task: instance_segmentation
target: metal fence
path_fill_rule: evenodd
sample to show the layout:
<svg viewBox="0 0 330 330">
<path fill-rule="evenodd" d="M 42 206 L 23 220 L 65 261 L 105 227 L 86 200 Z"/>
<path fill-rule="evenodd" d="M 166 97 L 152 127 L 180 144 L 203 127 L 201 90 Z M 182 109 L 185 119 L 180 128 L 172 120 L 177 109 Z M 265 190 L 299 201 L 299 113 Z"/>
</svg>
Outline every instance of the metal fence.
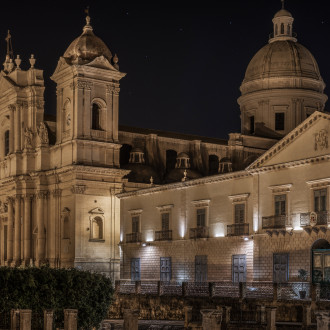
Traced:
<svg viewBox="0 0 330 330">
<path fill-rule="evenodd" d="M 249 235 L 249 225 L 248 223 L 245 223 L 241 224 L 237 224 L 227 225 L 227 236 L 236 236 Z"/>
<path fill-rule="evenodd" d="M 189 235 L 190 239 L 204 238 L 208 238 L 209 232 L 208 227 L 198 227 L 196 228 L 190 228 L 190 230 Z"/>
<path fill-rule="evenodd" d="M 310 299 L 310 283 L 306 282 L 289 282 L 287 283 L 279 283 L 277 289 L 277 299 L 280 300 L 303 300 Z"/>
<path fill-rule="evenodd" d="M 160 231 L 156 231 L 155 234 L 155 240 L 157 241 L 168 240 L 172 240 L 172 230 L 164 230 Z"/>
<path fill-rule="evenodd" d="M 257 299 L 273 299 L 274 295 L 274 287 L 272 282 L 250 282 L 246 283 L 245 296 L 246 298 Z"/>
<path fill-rule="evenodd" d="M 262 228 L 265 229 L 276 229 L 285 228 L 285 227 L 287 224 L 287 216 L 285 215 L 274 215 L 272 216 L 262 217 Z"/>
</svg>

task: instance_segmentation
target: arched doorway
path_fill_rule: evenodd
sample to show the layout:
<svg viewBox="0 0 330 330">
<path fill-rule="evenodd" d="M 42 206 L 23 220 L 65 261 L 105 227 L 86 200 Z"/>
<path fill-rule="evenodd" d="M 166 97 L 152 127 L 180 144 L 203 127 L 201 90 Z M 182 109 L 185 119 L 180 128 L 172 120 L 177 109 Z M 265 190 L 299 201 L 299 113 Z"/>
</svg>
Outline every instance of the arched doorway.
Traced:
<svg viewBox="0 0 330 330">
<path fill-rule="evenodd" d="M 318 239 L 320 240 L 315 241 L 312 247 L 312 277 L 313 283 L 330 282 L 330 244 L 327 240 L 323 239 Z"/>
</svg>

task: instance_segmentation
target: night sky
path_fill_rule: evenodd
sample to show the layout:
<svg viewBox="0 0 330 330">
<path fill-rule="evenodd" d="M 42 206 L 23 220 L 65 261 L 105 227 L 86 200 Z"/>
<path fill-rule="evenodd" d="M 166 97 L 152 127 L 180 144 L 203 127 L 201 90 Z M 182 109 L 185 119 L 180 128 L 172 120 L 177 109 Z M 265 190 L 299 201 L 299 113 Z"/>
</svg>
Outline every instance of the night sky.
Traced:
<svg viewBox="0 0 330 330">
<path fill-rule="evenodd" d="M 171 2 L 159 1 L 148 2 L 142 1 L 129 2 L 118 0 L 99 1 L 95 0 L 83 1 L 9 1 L 1 3 L 0 38 L 0 55 L 2 64 L 5 57 L 6 48 L 5 39 L 7 29 L 11 30 L 14 55 L 20 54 L 23 61 L 21 67 L 27 68 L 29 55 L 34 53 L 37 60 L 36 67 L 44 70 L 46 106 L 46 113 L 55 113 L 55 85 L 49 78 L 55 69 L 59 58 L 74 39 L 81 34 L 85 21 L 84 8 L 89 4 L 91 21 L 95 34 L 105 42 L 113 54 L 118 53 L 120 70 L 128 74 L 121 82 L 120 105 L 120 124 L 223 138 L 227 138 L 228 132 L 236 132 L 240 131 L 239 107 L 236 101 L 240 94 L 239 90 L 247 65 L 255 53 L 267 43 L 269 35 L 272 31 L 272 17 L 282 7 L 279 0 L 255 0 L 201 1 L 196 4 L 184 1 Z M 287 0 L 285 6 L 295 17 L 294 30 L 298 35 L 298 41 L 310 50 L 318 62 L 322 76 L 326 84 L 330 84 L 330 6 L 326 0 Z M 330 95 L 328 87 L 325 92 Z"/>
</svg>

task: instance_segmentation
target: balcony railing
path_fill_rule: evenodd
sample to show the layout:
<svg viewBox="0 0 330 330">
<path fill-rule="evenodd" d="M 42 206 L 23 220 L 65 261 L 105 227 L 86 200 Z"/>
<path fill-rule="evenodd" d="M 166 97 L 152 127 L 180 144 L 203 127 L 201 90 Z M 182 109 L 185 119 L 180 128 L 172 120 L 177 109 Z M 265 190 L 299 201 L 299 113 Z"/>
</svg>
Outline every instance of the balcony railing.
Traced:
<svg viewBox="0 0 330 330">
<path fill-rule="evenodd" d="M 330 224 L 330 220 L 329 213 L 328 211 L 324 211 L 320 212 L 315 212 L 317 216 L 317 218 L 316 225 L 325 225 Z M 311 225 L 310 218 L 311 220 L 311 213 L 313 212 L 307 212 L 305 213 L 300 213 L 300 224 L 302 227 Z"/>
<path fill-rule="evenodd" d="M 288 215 L 274 215 L 272 216 L 262 217 L 262 228 L 265 229 L 276 229 L 285 228 L 286 225 L 288 225 L 287 216 Z"/>
<path fill-rule="evenodd" d="M 155 240 L 157 241 L 168 240 L 172 240 L 172 230 L 165 230 L 161 231 L 156 231 L 155 234 Z"/>
<path fill-rule="evenodd" d="M 137 233 L 132 233 L 126 234 L 126 243 L 134 243 L 141 242 L 141 236 L 142 236 L 140 232 L 135 232 Z"/>
<path fill-rule="evenodd" d="M 247 223 L 242 223 L 244 224 L 239 224 L 227 225 L 227 236 L 236 236 L 249 235 L 249 224 Z"/>
<path fill-rule="evenodd" d="M 190 228 L 190 236 L 189 234 L 190 239 L 204 238 L 208 238 L 208 227 L 203 226 L 205 227 Z"/>
</svg>

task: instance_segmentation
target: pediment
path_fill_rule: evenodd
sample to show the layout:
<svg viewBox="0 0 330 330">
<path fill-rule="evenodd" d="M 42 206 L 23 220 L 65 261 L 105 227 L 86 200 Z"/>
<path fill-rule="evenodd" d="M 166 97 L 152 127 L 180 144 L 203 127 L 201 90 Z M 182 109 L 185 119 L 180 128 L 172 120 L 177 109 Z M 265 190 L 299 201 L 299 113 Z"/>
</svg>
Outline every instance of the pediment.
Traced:
<svg viewBox="0 0 330 330">
<path fill-rule="evenodd" d="M 117 71 L 109 62 L 108 59 L 106 59 L 103 55 L 98 57 L 97 57 L 92 61 L 86 64 L 85 65 L 85 66 L 89 66 L 98 68 L 110 70 Z"/>
<path fill-rule="evenodd" d="M 296 128 L 289 133 L 271 148 L 251 164 L 247 169 L 255 169 L 263 167 L 288 163 L 317 157 L 330 154 L 329 135 L 330 137 L 330 115 L 316 111 Z"/>
<path fill-rule="evenodd" d="M 94 208 L 88 212 L 91 214 L 104 214 L 104 213 L 103 209 L 99 208 Z"/>
<path fill-rule="evenodd" d="M 60 57 L 59 62 L 58 60 L 57 66 L 53 74 L 53 76 L 57 76 L 55 75 L 67 68 L 71 66 L 69 65 L 64 57 Z"/>
</svg>

